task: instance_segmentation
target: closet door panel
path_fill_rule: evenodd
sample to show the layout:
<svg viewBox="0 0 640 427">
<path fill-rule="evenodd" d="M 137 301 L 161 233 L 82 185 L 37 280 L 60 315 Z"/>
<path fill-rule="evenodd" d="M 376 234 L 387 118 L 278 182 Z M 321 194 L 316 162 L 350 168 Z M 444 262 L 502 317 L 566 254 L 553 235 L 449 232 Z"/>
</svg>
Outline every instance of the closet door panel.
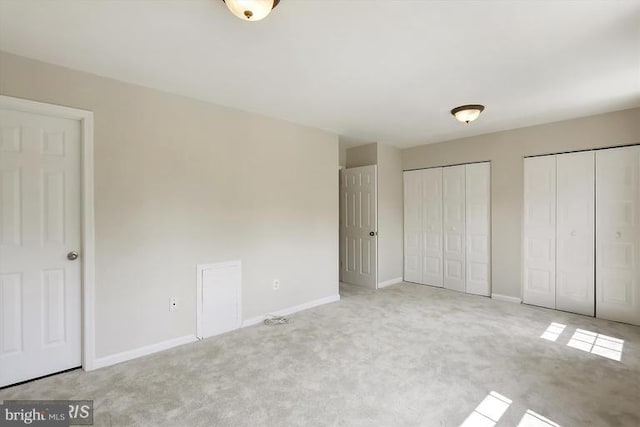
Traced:
<svg viewBox="0 0 640 427">
<path fill-rule="evenodd" d="M 524 159 L 524 192 L 523 281 L 523 300 L 526 303 L 555 309 L 556 278 L 556 156 L 543 156 Z"/>
<path fill-rule="evenodd" d="M 595 279 L 594 275 L 595 217 L 595 173 L 594 168 L 595 156 L 592 152 L 557 155 L 557 225 L 556 252 L 557 256 L 556 273 L 556 309 L 592 316 L 594 315 L 594 299 Z"/>
<path fill-rule="evenodd" d="M 466 260 L 466 293 L 490 296 L 490 169 L 490 162 L 466 165 Z"/>
<path fill-rule="evenodd" d="M 596 152 L 596 315 L 601 318 L 640 325 L 640 146 L 603 150 Z"/>
<path fill-rule="evenodd" d="M 423 268 L 422 264 L 423 232 L 423 214 L 422 210 L 423 204 L 422 197 L 423 187 L 422 170 L 404 172 L 404 280 L 410 282 L 419 283 L 423 282 L 422 272 Z"/>
<path fill-rule="evenodd" d="M 424 284 L 440 287 L 443 287 L 443 243 L 442 192 L 442 168 L 434 168 L 422 171 L 423 175 L 423 203 L 422 207 L 423 211 L 423 223 L 422 228 L 423 232 L 422 265 L 423 271 L 422 275 Z"/>
<path fill-rule="evenodd" d="M 443 197 L 444 253 L 444 288 L 465 292 L 466 288 L 465 281 L 466 272 L 465 247 L 465 166 L 443 167 Z"/>
</svg>

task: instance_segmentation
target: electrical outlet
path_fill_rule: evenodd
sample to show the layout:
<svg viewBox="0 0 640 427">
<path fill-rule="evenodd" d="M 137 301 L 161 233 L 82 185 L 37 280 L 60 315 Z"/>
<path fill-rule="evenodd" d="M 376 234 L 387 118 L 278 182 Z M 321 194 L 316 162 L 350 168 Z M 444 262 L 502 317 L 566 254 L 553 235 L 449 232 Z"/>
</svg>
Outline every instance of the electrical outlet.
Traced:
<svg viewBox="0 0 640 427">
<path fill-rule="evenodd" d="M 170 312 L 177 311 L 178 309 L 178 299 L 174 297 L 173 297 L 171 298 L 170 299 L 170 305 L 169 310 Z"/>
<path fill-rule="evenodd" d="M 274 279 L 273 282 L 273 288 L 274 290 L 278 290 L 280 287 L 280 281 L 278 279 Z"/>
</svg>

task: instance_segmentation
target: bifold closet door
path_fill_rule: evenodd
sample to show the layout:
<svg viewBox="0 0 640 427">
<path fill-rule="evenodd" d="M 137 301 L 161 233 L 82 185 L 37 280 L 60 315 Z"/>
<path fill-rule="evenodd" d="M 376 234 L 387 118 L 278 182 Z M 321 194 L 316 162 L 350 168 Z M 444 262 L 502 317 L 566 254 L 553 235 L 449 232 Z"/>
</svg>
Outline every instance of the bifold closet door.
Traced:
<svg viewBox="0 0 640 427">
<path fill-rule="evenodd" d="M 465 249 L 465 224 L 466 220 L 465 213 L 465 165 L 443 168 L 443 217 L 444 239 L 444 288 L 465 292 L 466 288 L 465 283 L 466 268 Z"/>
<path fill-rule="evenodd" d="M 524 303 L 555 309 L 556 288 L 556 156 L 543 156 L 524 159 L 524 234 L 523 257 L 524 261 L 523 276 L 523 299 Z"/>
<path fill-rule="evenodd" d="M 466 213 L 466 293 L 490 296 L 490 163 L 466 164 L 466 205 L 465 209 Z"/>
<path fill-rule="evenodd" d="M 410 282 L 419 283 L 423 282 L 422 272 L 423 244 L 422 194 L 423 174 L 421 170 L 404 172 L 404 243 L 404 280 Z"/>
<path fill-rule="evenodd" d="M 557 155 L 557 165 L 556 264 L 556 309 L 587 315 L 594 316 L 594 297 L 595 279 L 594 274 L 595 218 L 595 187 L 594 151 Z"/>
<path fill-rule="evenodd" d="M 423 222 L 422 226 L 423 232 L 423 253 L 422 264 L 423 268 L 422 283 L 433 286 L 443 287 L 443 246 L 442 189 L 442 168 L 427 169 L 422 171 L 422 177 L 423 199 L 422 197 Z"/>
<path fill-rule="evenodd" d="M 640 146 L 602 150 L 596 153 L 596 315 L 601 318 L 640 325 Z"/>
</svg>

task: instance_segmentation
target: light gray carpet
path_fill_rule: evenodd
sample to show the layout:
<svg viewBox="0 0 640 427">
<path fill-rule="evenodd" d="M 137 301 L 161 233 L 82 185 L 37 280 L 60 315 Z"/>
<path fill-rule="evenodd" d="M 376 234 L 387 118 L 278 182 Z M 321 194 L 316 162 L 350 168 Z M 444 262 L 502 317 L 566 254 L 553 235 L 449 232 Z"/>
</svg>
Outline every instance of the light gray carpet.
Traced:
<svg viewBox="0 0 640 427">
<path fill-rule="evenodd" d="M 375 292 L 348 285 L 341 286 L 342 301 L 291 315 L 292 324 L 281 326 L 254 326 L 133 361 L 87 373 L 78 370 L 1 391 L 0 399 L 95 399 L 96 425 L 103 426 L 379 426 L 459 426 L 492 390 L 514 401 L 496 425 L 516 426 L 528 408 L 564 426 L 640 426 L 640 328 L 566 313 L 502 302 L 419 285 L 400 284 Z M 566 346 L 577 327 L 625 340 L 620 362 Z M 539 338 L 552 321 L 568 325 L 555 343 Z"/>
</svg>

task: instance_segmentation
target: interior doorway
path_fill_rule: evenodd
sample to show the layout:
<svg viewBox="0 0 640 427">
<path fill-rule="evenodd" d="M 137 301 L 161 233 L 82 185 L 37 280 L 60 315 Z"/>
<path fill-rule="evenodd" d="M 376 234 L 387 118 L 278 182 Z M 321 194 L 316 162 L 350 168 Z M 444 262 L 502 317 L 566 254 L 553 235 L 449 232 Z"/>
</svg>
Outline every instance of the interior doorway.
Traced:
<svg viewBox="0 0 640 427">
<path fill-rule="evenodd" d="M 344 169 L 341 174 L 340 203 L 341 208 L 340 219 L 340 230 L 341 240 L 340 244 L 341 264 L 340 272 L 342 281 L 375 289 L 377 288 L 377 169 L 375 165 Z"/>
<path fill-rule="evenodd" d="M 79 110 L 3 96 L 0 100 L 0 196 L 2 203 L 0 229 L 0 349 L 0 386 L 5 386 L 81 366 L 90 370 L 93 358 L 93 248 L 92 113 Z"/>
</svg>

